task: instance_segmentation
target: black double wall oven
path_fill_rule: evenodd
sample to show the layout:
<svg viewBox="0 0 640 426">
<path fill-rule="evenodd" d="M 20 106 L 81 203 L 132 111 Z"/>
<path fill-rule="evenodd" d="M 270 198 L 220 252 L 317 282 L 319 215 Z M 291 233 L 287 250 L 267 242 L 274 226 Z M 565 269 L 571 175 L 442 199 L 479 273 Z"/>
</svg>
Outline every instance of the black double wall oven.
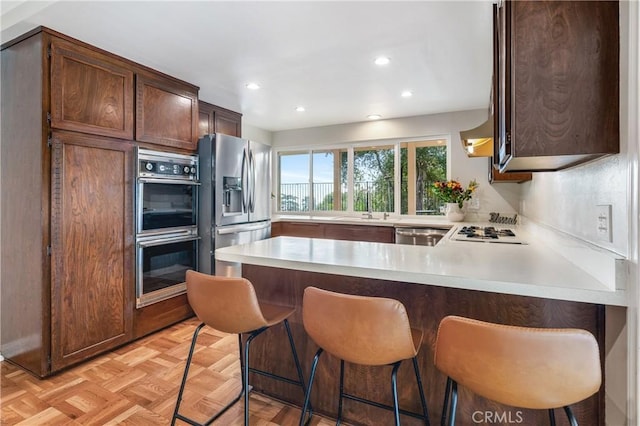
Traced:
<svg viewBox="0 0 640 426">
<path fill-rule="evenodd" d="M 138 147 L 136 166 L 136 198 L 135 202 L 136 230 L 136 307 L 140 308 L 186 292 L 185 274 L 188 269 L 197 270 L 198 254 L 198 189 L 199 181 L 198 156 L 149 150 Z"/>
</svg>

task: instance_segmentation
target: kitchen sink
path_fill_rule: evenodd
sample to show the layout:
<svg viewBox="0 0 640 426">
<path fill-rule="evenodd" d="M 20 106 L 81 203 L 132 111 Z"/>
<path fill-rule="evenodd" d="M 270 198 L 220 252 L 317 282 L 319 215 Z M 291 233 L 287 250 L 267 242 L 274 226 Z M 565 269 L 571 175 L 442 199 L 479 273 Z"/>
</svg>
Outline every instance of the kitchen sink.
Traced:
<svg viewBox="0 0 640 426">
<path fill-rule="evenodd" d="M 424 227 L 395 227 L 395 240 L 396 244 L 431 246 L 435 246 L 449 231 L 452 227 L 435 227 L 428 226 Z"/>
</svg>

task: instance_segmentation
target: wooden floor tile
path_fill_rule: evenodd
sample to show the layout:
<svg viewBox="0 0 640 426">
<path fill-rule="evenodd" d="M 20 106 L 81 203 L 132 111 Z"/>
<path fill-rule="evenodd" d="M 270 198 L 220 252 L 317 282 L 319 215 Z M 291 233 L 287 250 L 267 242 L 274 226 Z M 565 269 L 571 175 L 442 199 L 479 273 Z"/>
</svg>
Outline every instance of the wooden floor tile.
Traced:
<svg viewBox="0 0 640 426">
<path fill-rule="evenodd" d="M 174 412 L 175 404 L 194 330 L 200 323 L 194 318 L 168 328 L 46 379 L 37 378 L 7 361 L 0 362 L 0 424 L 32 426 L 129 425 L 169 425 Z M 237 335 L 229 335 L 206 327 L 200 332 L 180 412 L 199 421 L 205 421 L 240 393 L 241 385 Z M 250 398 L 250 426 L 286 426 L 298 424 L 300 409 L 252 392 Z M 217 426 L 243 426 L 244 406 L 240 400 L 213 424 Z M 336 421 L 315 415 L 310 425 L 317 426 L 334 425 Z M 186 424 L 178 420 L 177 425 Z"/>
</svg>

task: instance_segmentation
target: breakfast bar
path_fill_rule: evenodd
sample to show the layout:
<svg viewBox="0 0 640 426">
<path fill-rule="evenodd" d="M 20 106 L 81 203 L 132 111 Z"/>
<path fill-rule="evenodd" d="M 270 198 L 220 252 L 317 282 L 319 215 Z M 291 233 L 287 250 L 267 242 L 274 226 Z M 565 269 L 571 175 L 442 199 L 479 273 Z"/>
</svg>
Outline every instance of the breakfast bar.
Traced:
<svg viewBox="0 0 640 426">
<path fill-rule="evenodd" d="M 434 247 L 282 236 L 261 241 L 217 250 L 216 259 L 242 263 L 242 274 L 254 284 L 259 298 L 268 302 L 297 306 L 297 312 L 290 320 L 305 376 L 309 376 L 311 361 L 317 347 L 305 333 L 302 323 L 302 297 L 305 286 L 313 286 L 344 293 L 394 298 L 405 304 L 412 327 L 423 329 L 424 337 L 418 356 L 432 424 L 439 423 L 446 378 L 433 367 L 433 352 L 439 321 L 447 315 L 459 315 L 497 323 L 534 327 L 568 327 L 585 329 L 593 333 L 600 345 L 602 369 L 605 373 L 606 333 L 605 313 L 608 307 L 625 307 L 626 292 L 615 283 L 605 283 L 531 237 L 525 245 L 455 242 L 450 233 Z M 387 404 L 392 400 L 388 384 L 390 370 L 346 364 L 345 391 Z M 546 424 L 547 412 L 517 409 L 482 399 L 461 389 L 457 424 L 474 424 L 473 413 L 478 411 L 523 418 L 522 424 Z M 339 361 L 328 356 L 318 368 L 311 401 L 315 411 L 336 418 Z M 290 376 L 287 345 L 262 344 L 257 339 L 252 347 L 252 365 Z M 604 425 L 607 413 L 604 383 L 598 393 L 572 407 L 581 425 Z M 344 409 L 345 420 L 357 424 L 391 424 L 392 413 L 355 402 L 346 402 Z M 419 412 L 419 399 L 411 364 L 407 362 L 399 370 L 398 379 L 401 408 Z M 255 377 L 252 381 L 256 390 L 297 405 L 303 403 L 299 388 Z M 415 418 L 403 417 L 403 424 L 420 424 Z"/>
</svg>

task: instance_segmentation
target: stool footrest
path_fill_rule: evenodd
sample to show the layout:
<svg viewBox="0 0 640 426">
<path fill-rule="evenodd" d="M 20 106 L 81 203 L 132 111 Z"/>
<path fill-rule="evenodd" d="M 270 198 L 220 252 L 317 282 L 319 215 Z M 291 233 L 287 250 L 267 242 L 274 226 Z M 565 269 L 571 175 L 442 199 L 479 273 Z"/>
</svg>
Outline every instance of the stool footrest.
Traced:
<svg viewBox="0 0 640 426">
<path fill-rule="evenodd" d="M 187 417 L 177 413 L 174 416 L 175 419 L 179 419 L 194 426 L 207 426 L 211 424 L 226 412 L 230 408 L 236 403 L 240 400 L 244 392 L 243 393 L 242 389 L 238 396 L 226 405 L 217 413 L 211 417 L 203 423 L 199 423 Z"/>
<path fill-rule="evenodd" d="M 279 375 L 262 370 L 257 369 L 253 368 L 249 368 L 249 372 L 255 373 L 264 376 L 274 379 L 282 381 L 293 385 L 301 386 L 304 384 L 298 380 L 293 380 Z"/>
<path fill-rule="evenodd" d="M 348 399 L 362 403 L 374 406 L 378 408 L 385 409 L 385 410 L 394 411 L 394 407 L 392 406 L 380 403 L 353 395 L 345 393 L 342 394 L 343 398 Z M 398 409 L 400 413 L 405 415 L 424 420 L 425 416 L 421 414 L 416 413 L 401 409 Z"/>
</svg>

